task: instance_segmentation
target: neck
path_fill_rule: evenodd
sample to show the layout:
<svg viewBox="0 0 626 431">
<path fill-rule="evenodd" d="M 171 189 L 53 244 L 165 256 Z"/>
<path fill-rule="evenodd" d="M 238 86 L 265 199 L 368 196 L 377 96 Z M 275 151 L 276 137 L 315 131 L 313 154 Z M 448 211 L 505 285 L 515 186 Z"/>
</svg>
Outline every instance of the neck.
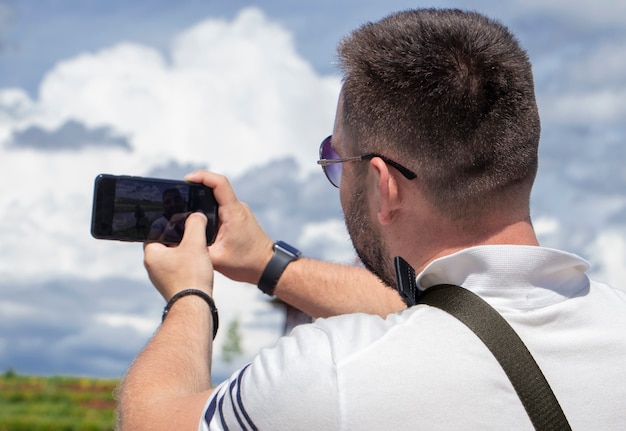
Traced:
<svg viewBox="0 0 626 431">
<path fill-rule="evenodd" d="M 412 232 L 410 237 L 415 238 L 417 242 L 413 241 L 407 247 L 406 242 L 407 235 L 400 235 L 406 240 L 397 242 L 405 246 L 395 248 L 398 252 L 394 254 L 402 256 L 419 272 L 432 261 L 436 259 L 470 247 L 482 245 L 500 245 L 504 244 L 538 246 L 539 244 L 529 218 L 517 221 L 504 223 L 491 223 L 487 222 L 481 223 L 477 229 L 465 229 L 461 231 L 457 228 L 440 224 L 435 227 Z"/>
</svg>

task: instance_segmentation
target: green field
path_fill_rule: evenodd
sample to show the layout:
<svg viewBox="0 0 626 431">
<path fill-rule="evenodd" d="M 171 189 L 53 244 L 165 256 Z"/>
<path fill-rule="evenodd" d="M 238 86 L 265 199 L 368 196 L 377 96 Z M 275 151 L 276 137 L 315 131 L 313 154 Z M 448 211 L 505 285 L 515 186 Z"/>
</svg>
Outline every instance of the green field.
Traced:
<svg viewBox="0 0 626 431">
<path fill-rule="evenodd" d="M 114 391 L 119 381 L 71 377 L 32 377 L 17 375 L 10 371 L 0 375 L 0 431 L 101 431 L 114 429 Z"/>
</svg>

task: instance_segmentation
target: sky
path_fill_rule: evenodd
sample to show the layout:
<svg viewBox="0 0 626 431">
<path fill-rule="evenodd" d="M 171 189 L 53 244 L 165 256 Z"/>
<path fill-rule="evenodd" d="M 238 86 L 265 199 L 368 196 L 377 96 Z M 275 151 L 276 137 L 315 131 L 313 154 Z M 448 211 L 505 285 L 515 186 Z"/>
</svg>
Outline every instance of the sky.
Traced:
<svg viewBox="0 0 626 431">
<path fill-rule="evenodd" d="M 361 24 L 409 7 L 458 7 L 474 9 L 504 22 L 518 37 L 533 62 L 542 129 L 540 168 L 531 204 L 533 220 L 542 244 L 579 254 L 592 264 L 592 277 L 626 289 L 626 87 L 626 3 L 616 1 L 526 0 L 434 1 L 428 2 L 393 0 L 381 2 L 353 0 L 287 1 L 113 0 L 0 0 L 0 221 L 0 371 L 12 369 L 25 374 L 64 374 L 119 378 L 158 326 L 164 301 L 151 286 L 143 266 L 141 244 L 96 240 L 89 235 L 94 177 L 101 173 L 179 178 L 198 167 L 228 175 L 240 199 L 249 204 L 270 236 L 294 244 L 308 256 L 352 264 L 356 258 L 344 227 L 338 196 L 315 163 L 320 140 L 331 133 L 340 80 L 335 64 L 336 41 Z M 215 375 L 223 377 L 250 359 L 259 349 L 272 345 L 281 334 L 283 313 L 253 286 L 233 282 L 218 275 L 214 286 L 222 328 L 216 340 Z M 239 321 L 244 353 L 228 364 L 219 354 L 229 323 Z"/>
</svg>

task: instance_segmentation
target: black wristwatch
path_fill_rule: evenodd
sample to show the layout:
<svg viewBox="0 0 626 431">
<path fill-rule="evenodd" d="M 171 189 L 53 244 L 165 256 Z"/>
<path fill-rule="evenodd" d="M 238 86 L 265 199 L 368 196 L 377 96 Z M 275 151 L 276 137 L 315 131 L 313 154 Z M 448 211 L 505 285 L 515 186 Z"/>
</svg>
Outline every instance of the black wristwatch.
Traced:
<svg viewBox="0 0 626 431">
<path fill-rule="evenodd" d="M 290 245 L 282 241 L 277 241 L 273 247 L 274 253 L 271 259 L 267 265 L 259 281 L 258 286 L 260 290 L 269 295 L 273 295 L 274 290 L 279 279 L 288 264 L 297 259 L 301 256 L 301 251 Z"/>
</svg>

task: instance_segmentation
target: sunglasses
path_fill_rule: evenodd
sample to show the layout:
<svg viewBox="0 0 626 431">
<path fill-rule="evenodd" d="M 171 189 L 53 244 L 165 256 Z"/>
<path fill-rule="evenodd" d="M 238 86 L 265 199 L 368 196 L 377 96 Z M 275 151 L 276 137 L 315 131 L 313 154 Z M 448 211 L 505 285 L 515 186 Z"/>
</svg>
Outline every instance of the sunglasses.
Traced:
<svg viewBox="0 0 626 431">
<path fill-rule="evenodd" d="M 322 168 L 327 178 L 333 186 L 339 188 L 342 172 L 342 163 L 354 161 L 368 161 L 376 157 L 380 158 L 387 164 L 393 167 L 401 173 L 406 178 L 410 180 L 414 179 L 417 175 L 410 170 L 396 162 L 376 153 L 370 153 L 359 156 L 340 158 L 332 146 L 332 135 L 324 139 L 320 145 L 319 154 L 320 159 L 317 162 Z"/>
</svg>

